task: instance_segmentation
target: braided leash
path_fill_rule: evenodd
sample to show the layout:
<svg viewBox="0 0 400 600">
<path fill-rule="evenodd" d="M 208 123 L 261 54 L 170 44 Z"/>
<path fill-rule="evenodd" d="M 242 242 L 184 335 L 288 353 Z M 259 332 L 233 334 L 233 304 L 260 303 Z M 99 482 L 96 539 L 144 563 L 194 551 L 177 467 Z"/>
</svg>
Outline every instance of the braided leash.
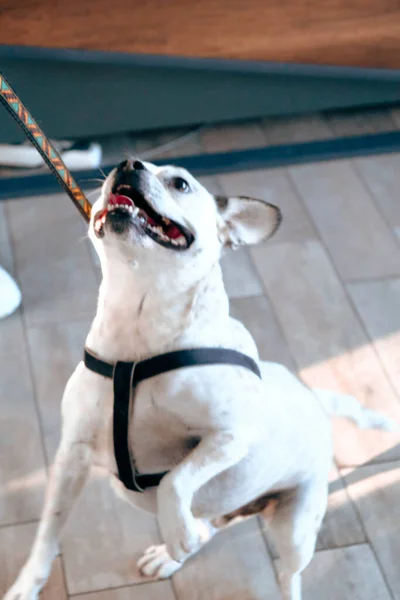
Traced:
<svg viewBox="0 0 400 600">
<path fill-rule="evenodd" d="M 43 132 L 22 103 L 4 76 L 0 72 L 0 99 L 7 110 L 21 127 L 27 137 L 38 151 L 42 157 L 82 215 L 86 221 L 90 221 L 91 206 L 83 192 L 71 175 L 58 153 L 51 144 Z"/>
</svg>

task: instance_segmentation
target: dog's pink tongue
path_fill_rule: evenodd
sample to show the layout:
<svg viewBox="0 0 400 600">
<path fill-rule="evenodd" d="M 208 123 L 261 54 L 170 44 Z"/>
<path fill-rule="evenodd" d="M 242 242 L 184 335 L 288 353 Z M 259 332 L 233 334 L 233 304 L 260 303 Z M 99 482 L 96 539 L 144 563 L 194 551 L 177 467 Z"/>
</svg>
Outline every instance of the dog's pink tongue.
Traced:
<svg viewBox="0 0 400 600">
<path fill-rule="evenodd" d="M 124 205 L 133 206 L 133 202 L 129 197 L 122 195 L 118 195 L 110 194 L 109 201 L 108 199 L 109 204 L 117 206 L 120 205 Z"/>
<path fill-rule="evenodd" d="M 165 231 L 165 232 L 171 240 L 172 239 L 176 239 L 182 236 L 182 235 L 179 229 L 174 225 L 170 225 Z"/>
</svg>

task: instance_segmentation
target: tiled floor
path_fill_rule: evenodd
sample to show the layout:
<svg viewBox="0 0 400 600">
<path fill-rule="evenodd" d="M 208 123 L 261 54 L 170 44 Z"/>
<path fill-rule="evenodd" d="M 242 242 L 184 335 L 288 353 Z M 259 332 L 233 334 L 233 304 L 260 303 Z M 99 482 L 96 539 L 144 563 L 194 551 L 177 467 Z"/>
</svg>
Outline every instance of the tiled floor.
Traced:
<svg viewBox="0 0 400 600">
<path fill-rule="evenodd" d="M 307 383 L 353 393 L 363 402 L 400 419 L 400 154 L 232 174 L 203 179 L 209 187 L 220 192 L 252 194 L 280 205 L 285 213 L 282 229 L 268 244 L 224 257 L 223 267 L 233 315 L 243 320 L 256 338 L 262 358 L 278 360 L 297 372 Z M 55 451 L 59 435 L 59 402 L 65 382 L 82 353 L 82 344 L 95 309 L 99 273 L 79 215 L 65 195 L 0 202 L 0 263 L 15 273 L 23 292 L 23 309 L 0 324 L 0 595 L 8 587 L 28 553 L 41 510 L 47 467 Z M 155 518 L 138 513 L 116 498 L 101 475 L 95 473 L 64 530 L 62 549 L 42 598 L 46 600 L 65 600 L 68 596 L 88 600 L 279 600 L 275 573 L 277 556 L 257 518 L 221 533 L 170 582 L 144 584 L 135 569 L 135 560 L 143 549 L 160 538 Z M 360 432 L 346 422 L 335 422 L 336 466 L 332 471 L 329 508 L 318 542 L 318 552 L 304 576 L 304 600 L 400 600 L 400 437 L 376 432 Z M 311 139 L 382 130 L 400 126 L 400 113 L 392 110 L 262 122 L 204 130 L 190 137 L 182 147 L 169 150 L 170 155 Z M 144 151 L 174 135 L 136 141 L 136 150 Z M 134 148 L 130 138 L 117 158 Z"/>
</svg>

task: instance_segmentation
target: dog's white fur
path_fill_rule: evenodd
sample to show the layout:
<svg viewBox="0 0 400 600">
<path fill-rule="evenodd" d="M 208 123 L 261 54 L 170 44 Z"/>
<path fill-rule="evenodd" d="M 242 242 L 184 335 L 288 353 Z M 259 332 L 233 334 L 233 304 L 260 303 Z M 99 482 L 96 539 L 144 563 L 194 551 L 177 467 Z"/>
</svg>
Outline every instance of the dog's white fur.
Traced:
<svg viewBox="0 0 400 600">
<path fill-rule="evenodd" d="M 141 473 L 170 471 L 158 487 L 141 494 L 126 491 L 115 477 L 116 487 L 135 507 L 157 512 L 165 545 L 148 549 L 138 563 L 145 576 L 169 577 L 215 533 L 218 519 L 268 493 L 281 492 L 269 522 L 281 559 L 281 586 L 284 600 L 301 600 L 300 575 L 313 556 L 316 536 L 326 509 L 328 476 L 332 458 L 330 424 L 327 413 L 335 412 L 352 418 L 362 426 L 391 428 L 388 419 L 362 408 L 354 399 L 327 392 L 309 390 L 281 365 L 262 362 L 262 381 L 243 368 L 228 366 L 195 367 L 163 374 L 140 384 L 135 395 L 134 416 L 130 424 L 130 445 Z M 105 361 L 136 361 L 171 350 L 207 346 L 233 348 L 258 360 L 256 345 L 243 325 L 230 317 L 219 261 L 223 247 L 258 242 L 268 237 L 278 225 L 278 211 L 266 203 L 238 198 L 217 201 L 192 176 L 175 167 L 158 167 L 145 162 L 144 184 L 146 197 L 156 211 L 191 229 L 196 240 L 188 250 L 179 253 L 159 246 L 132 223 L 128 233 L 118 234 L 106 226 L 103 240 L 94 235 L 92 217 L 89 234 L 101 259 L 103 277 L 96 316 L 87 339 L 87 347 Z M 72 506 L 87 478 L 91 464 L 102 466 L 114 476 L 117 472 L 112 443 L 112 382 L 92 372 L 80 363 L 66 386 L 62 406 L 63 423 L 62 438 L 50 476 L 43 515 L 29 559 L 4 600 L 35 600 L 48 577 L 58 549 L 58 536 Z M 103 187 L 101 196 L 93 208 L 93 215 L 106 205 L 116 172 L 111 173 Z M 171 180 L 179 174 L 190 183 L 190 191 L 184 194 L 172 189 Z M 200 440 L 197 446 L 188 444 L 188 439 Z"/>
</svg>

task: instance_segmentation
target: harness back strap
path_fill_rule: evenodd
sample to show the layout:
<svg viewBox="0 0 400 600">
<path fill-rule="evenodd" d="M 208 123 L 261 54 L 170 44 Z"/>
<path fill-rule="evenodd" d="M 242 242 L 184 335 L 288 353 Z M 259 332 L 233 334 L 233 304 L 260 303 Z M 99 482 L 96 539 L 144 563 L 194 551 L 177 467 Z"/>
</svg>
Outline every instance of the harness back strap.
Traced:
<svg viewBox="0 0 400 600">
<path fill-rule="evenodd" d="M 157 486 L 166 473 L 142 474 L 138 472 L 129 448 L 128 432 L 131 407 L 132 390 L 142 381 L 166 372 L 185 367 L 215 365 L 227 365 L 240 366 L 248 369 L 261 378 L 261 374 L 258 365 L 251 357 L 230 349 L 218 348 L 205 348 L 182 350 L 163 354 L 137 363 L 119 361 L 114 365 L 99 359 L 85 348 L 84 353 L 84 364 L 90 370 L 105 377 L 113 379 L 114 402 L 113 423 L 113 433 L 114 451 L 120 479 L 127 489 L 142 493 L 147 488 Z"/>
</svg>

